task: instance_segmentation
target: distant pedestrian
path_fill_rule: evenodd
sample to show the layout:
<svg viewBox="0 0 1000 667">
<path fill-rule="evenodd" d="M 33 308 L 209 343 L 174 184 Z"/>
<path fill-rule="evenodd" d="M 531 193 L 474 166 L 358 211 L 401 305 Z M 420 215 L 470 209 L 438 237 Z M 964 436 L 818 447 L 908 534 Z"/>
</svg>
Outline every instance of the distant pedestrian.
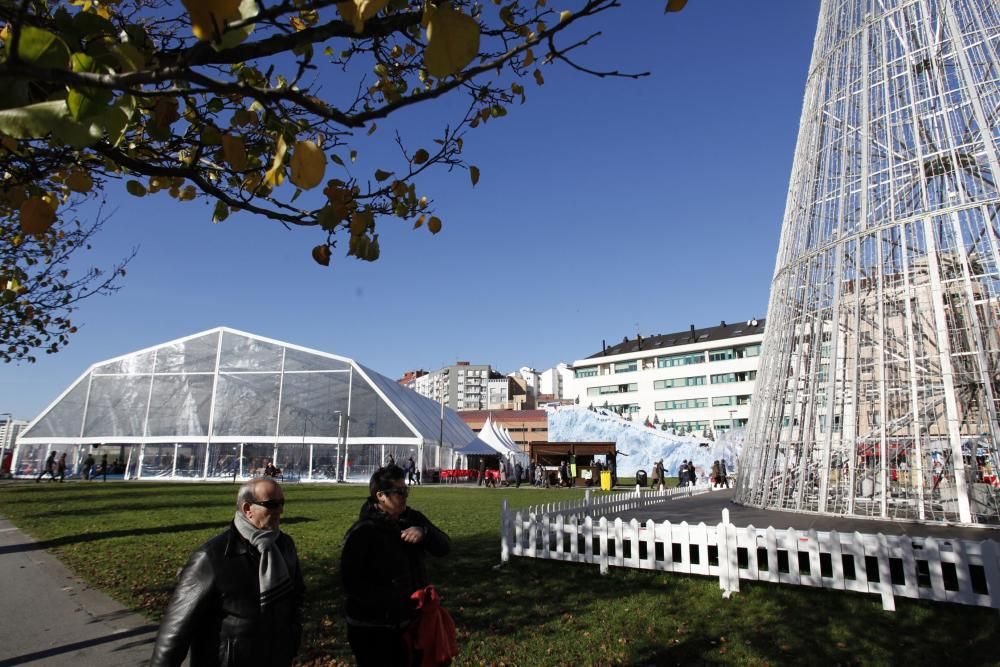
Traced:
<svg viewBox="0 0 1000 667">
<path fill-rule="evenodd" d="M 560 463 L 559 470 L 560 482 L 562 486 L 569 487 L 570 485 L 570 481 L 568 464 L 565 460 Z"/>
<path fill-rule="evenodd" d="M 60 456 L 58 460 L 57 467 L 57 471 L 59 478 L 59 482 L 64 482 L 65 475 L 66 469 L 66 457 L 67 455 L 64 451 Z"/>
<path fill-rule="evenodd" d="M 417 483 L 418 484 L 420 483 L 415 479 L 416 465 L 414 460 L 412 456 L 410 456 L 406 465 L 407 479 L 407 484 L 410 485 Z"/>
<path fill-rule="evenodd" d="M 509 486 L 507 471 L 507 465 L 501 457 L 498 473 L 499 473 L 499 480 L 501 486 Z"/>
<path fill-rule="evenodd" d="M 726 489 L 730 488 L 729 484 L 728 477 L 725 460 L 720 458 L 720 470 L 719 476 L 720 489 L 723 485 Z"/>
<path fill-rule="evenodd" d="M 480 458 L 478 470 L 477 482 L 477 486 L 481 486 L 484 484 L 486 475 L 486 463 L 484 458 Z"/>
<path fill-rule="evenodd" d="M 106 482 L 108 470 L 108 454 L 102 454 L 101 463 L 101 467 L 100 469 L 103 477 L 102 481 Z"/>
<path fill-rule="evenodd" d="M 386 466 L 395 466 L 396 464 L 395 460 L 394 455 L 390 453 L 388 456 L 388 460 Z"/>
<path fill-rule="evenodd" d="M 697 473 L 693 461 L 688 461 L 688 476 L 689 482 L 691 486 L 695 486 L 697 479 Z"/>
<path fill-rule="evenodd" d="M 523 467 L 520 462 L 516 462 L 514 467 L 515 483 L 515 488 L 520 488 L 521 479 L 523 472 Z"/>
<path fill-rule="evenodd" d="M 42 471 L 36 479 L 36 483 L 40 482 L 43 476 L 48 473 L 51 477 L 51 481 L 55 481 L 55 462 L 56 452 L 52 450 L 46 460 Z"/>
<path fill-rule="evenodd" d="M 665 476 L 666 474 L 662 458 L 654 464 L 654 488 L 659 491 L 665 490 L 666 486 Z"/>
<path fill-rule="evenodd" d="M 92 477 L 94 472 L 95 460 L 92 453 L 88 453 L 83 463 L 82 472 L 83 479 L 89 481 Z"/>
</svg>

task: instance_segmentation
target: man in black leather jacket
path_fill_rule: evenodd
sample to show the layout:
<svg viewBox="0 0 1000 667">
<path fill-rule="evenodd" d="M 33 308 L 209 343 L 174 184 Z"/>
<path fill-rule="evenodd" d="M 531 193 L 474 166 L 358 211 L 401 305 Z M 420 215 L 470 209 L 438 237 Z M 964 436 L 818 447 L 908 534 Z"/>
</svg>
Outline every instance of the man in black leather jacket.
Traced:
<svg viewBox="0 0 1000 667">
<path fill-rule="evenodd" d="M 370 496 L 362 507 L 359 518 L 346 535 L 341 560 L 342 581 L 347 595 L 346 610 L 349 642 L 360 667 L 392 667 L 409 664 L 403 638 L 404 632 L 415 616 L 415 609 L 410 597 L 412 593 L 430 584 L 425 563 L 426 553 L 441 557 L 450 551 L 450 538 L 420 512 L 407 507 L 408 488 L 404 481 L 404 471 L 394 464 L 375 471 L 370 481 Z"/>
<path fill-rule="evenodd" d="M 190 666 L 287 667 L 297 653 L 301 639 L 304 584 L 293 540 L 278 528 L 284 505 L 284 496 L 280 485 L 271 478 L 251 480 L 240 488 L 234 520 L 229 529 L 208 541 L 193 553 L 179 577 L 178 583 L 162 619 L 150 665 L 154 667 L 179 667 L 190 650 Z"/>
</svg>

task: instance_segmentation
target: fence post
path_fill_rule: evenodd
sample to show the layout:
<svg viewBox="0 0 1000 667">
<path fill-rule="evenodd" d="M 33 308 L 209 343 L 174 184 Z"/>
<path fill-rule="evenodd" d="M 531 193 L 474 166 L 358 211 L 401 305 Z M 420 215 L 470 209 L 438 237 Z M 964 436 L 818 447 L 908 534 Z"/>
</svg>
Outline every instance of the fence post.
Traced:
<svg viewBox="0 0 1000 667">
<path fill-rule="evenodd" d="M 589 507 L 592 503 L 592 490 L 589 488 L 585 490 L 584 506 Z"/>
<path fill-rule="evenodd" d="M 509 518 L 509 508 L 507 499 L 502 500 L 501 517 L 501 562 L 504 563 L 508 562 L 510 557 L 510 547 L 508 530 Z"/>
<path fill-rule="evenodd" d="M 739 591 L 739 574 L 735 528 L 730 522 L 729 508 L 724 508 L 722 512 L 722 521 L 718 527 L 717 544 L 719 551 L 720 587 L 723 592 L 723 597 L 728 599 L 732 593 Z"/>
<path fill-rule="evenodd" d="M 608 523 L 606 517 L 601 517 L 598 525 L 600 550 L 599 558 L 600 574 L 608 574 L 608 556 L 607 552 L 608 530 Z"/>
</svg>

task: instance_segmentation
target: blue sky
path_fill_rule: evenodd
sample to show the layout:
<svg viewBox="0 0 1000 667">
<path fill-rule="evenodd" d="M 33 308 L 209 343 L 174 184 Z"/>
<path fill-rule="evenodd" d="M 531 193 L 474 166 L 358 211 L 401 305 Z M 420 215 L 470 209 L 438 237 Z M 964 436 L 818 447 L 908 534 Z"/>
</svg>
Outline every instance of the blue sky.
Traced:
<svg viewBox="0 0 1000 667">
<path fill-rule="evenodd" d="M 662 15 L 663 0 L 628 0 L 601 27 L 604 34 L 579 60 L 598 69 L 651 70 L 642 80 L 595 79 L 558 65 L 544 68 L 545 86 L 526 83 L 528 102 L 467 136 L 466 157 L 483 170 L 479 186 L 472 188 L 465 173 L 434 172 L 418 189 L 434 198 L 445 229 L 436 237 L 393 220 L 380 223 L 381 259 L 372 265 L 344 257 L 338 249 L 328 269 L 312 263 L 308 251 L 320 240 L 316 230 L 288 230 L 241 213 L 213 226 L 209 204 L 176 202 L 163 195 L 136 200 L 113 187 L 107 202 L 116 211 L 85 261 L 104 266 L 139 246 L 121 292 L 86 302 L 74 315 L 80 330 L 65 350 L 30 364 L 0 365 L 0 411 L 31 420 L 91 363 L 216 326 L 223 325 L 355 358 L 392 378 L 414 368 L 432 369 L 461 360 L 489 364 L 505 373 L 526 365 L 542 369 L 585 357 L 627 336 L 663 333 L 765 316 L 819 0 L 750 3 L 739 0 L 692 0 L 680 14 Z M 405 129 L 448 120 L 465 100 L 456 98 L 410 112 L 397 120 Z M 377 161 L 377 151 L 361 155 Z"/>
</svg>

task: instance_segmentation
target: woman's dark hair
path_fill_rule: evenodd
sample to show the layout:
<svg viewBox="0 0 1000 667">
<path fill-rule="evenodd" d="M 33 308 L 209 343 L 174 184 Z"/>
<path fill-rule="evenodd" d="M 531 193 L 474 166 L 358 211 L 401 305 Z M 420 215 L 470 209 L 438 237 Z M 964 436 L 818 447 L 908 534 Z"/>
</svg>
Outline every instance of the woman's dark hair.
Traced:
<svg viewBox="0 0 1000 667">
<path fill-rule="evenodd" d="M 385 491 L 395 486 L 394 482 L 405 480 L 405 474 L 402 468 L 393 464 L 378 468 L 370 478 L 369 487 L 370 498 L 375 500 L 377 492 L 381 491 Z"/>
</svg>

